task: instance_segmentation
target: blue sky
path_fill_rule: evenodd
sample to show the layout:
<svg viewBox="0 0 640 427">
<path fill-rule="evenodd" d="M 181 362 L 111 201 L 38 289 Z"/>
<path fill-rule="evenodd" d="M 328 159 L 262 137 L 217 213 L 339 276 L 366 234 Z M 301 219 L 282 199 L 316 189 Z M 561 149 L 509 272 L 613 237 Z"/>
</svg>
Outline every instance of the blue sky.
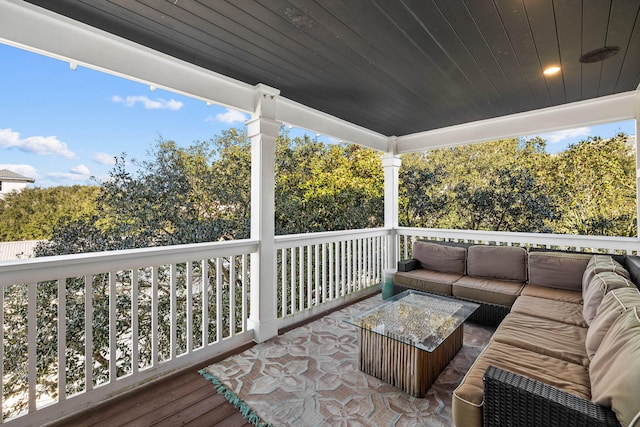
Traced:
<svg viewBox="0 0 640 427">
<path fill-rule="evenodd" d="M 128 159 L 142 159 L 158 139 L 173 140 L 183 147 L 200 140 L 208 140 L 228 127 L 242 127 L 250 115 L 215 105 L 207 106 L 204 102 L 159 89 L 151 91 L 149 86 L 81 67 L 73 71 L 68 63 L 12 47 L 0 44 L 0 161 L 0 169 L 9 169 L 36 179 L 35 185 L 43 187 L 92 183 L 90 176 L 105 177 L 113 165 L 113 157 L 125 152 Z"/>
<path fill-rule="evenodd" d="M 151 91 L 149 86 L 81 67 L 71 71 L 69 63 L 5 45 L 0 44 L 0 169 L 7 169 L 35 179 L 35 186 L 46 187 L 59 185 L 92 184 L 91 176 L 103 180 L 112 166 L 114 157 L 126 152 L 128 159 L 144 159 L 148 150 L 160 139 L 172 140 L 182 146 L 187 146 L 196 141 L 208 140 L 228 127 L 242 127 L 249 115 L 215 105 L 207 106 L 204 102 L 159 89 Z M 620 131 L 630 134 L 635 134 L 634 120 L 612 124 L 570 130 L 541 135 L 548 140 L 548 152 L 560 152 L 570 143 L 584 139 L 590 135 L 611 136 Z M 293 129 L 292 137 L 304 131 Z"/>
<path fill-rule="evenodd" d="M 599 136 L 605 139 L 612 137 L 621 132 L 630 135 L 635 135 L 635 120 L 628 120 L 619 122 L 564 130 L 548 133 L 543 133 L 538 135 L 547 141 L 547 152 L 552 153 L 557 153 L 566 149 L 569 144 L 576 143 L 591 136 Z"/>
</svg>

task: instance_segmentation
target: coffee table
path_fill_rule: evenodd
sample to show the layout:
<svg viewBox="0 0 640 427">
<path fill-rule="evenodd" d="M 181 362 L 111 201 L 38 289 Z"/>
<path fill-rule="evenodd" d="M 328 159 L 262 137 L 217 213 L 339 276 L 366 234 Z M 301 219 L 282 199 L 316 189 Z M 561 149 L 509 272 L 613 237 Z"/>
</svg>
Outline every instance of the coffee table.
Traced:
<svg viewBox="0 0 640 427">
<path fill-rule="evenodd" d="M 379 306 L 348 319 L 347 322 L 359 328 L 360 369 L 364 372 L 391 384 L 416 397 L 424 397 L 428 389 L 461 348 L 463 340 L 463 322 L 480 306 L 478 304 L 437 295 L 408 290 L 394 296 Z"/>
</svg>

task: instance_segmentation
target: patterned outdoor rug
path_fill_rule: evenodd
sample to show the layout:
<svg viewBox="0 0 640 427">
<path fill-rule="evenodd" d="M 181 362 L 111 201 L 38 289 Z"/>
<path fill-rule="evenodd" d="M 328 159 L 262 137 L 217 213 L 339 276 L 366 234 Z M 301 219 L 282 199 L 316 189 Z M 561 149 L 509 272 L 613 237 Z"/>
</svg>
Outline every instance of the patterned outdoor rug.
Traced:
<svg viewBox="0 0 640 427">
<path fill-rule="evenodd" d="M 392 386 L 359 371 L 356 327 L 346 323 L 344 319 L 381 303 L 382 299 L 379 294 L 249 349 L 199 372 L 218 386 L 218 390 L 237 406 L 248 420 L 258 426 L 262 423 L 280 426 L 451 426 L 451 397 L 453 391 L 490 338 L 494 328 L 465 323 L 463 348 L 422 399 L 412 397 Z"/>
</svg>

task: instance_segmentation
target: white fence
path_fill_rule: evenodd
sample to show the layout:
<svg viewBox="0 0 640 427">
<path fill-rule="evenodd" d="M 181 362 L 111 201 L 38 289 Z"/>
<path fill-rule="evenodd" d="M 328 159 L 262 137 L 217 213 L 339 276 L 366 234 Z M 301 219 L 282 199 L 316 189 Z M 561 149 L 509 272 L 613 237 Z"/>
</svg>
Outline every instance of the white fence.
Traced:
<svg viewBox="0 0 640 427">
<path fill-rule="evenodd" d="M 254 334 L 246 328 L 250 312 L 250 255 L 258 252 L 259 241 L 238 241 L 38 258 L 0 263 L 0 293 L 4 331 L 0 352 L 4 362 L 1 378 L 3 423 L 37 425 L 83 409 L 163 375 L 208 359 L 250 342 Z M 283 327 L 330 309 L 353 298 L 374 292 L 381 279 L 390 242 L 387 229 L 373 229 L 276 237 L 278 284 L 278 323 Z"/>
<path fill-rule="evenodd" d="M 3 421 L 9 424 L 38 425 L 84 408 L 157 377 L 202 361 L 251 341 L 253 335 L 247 330 L 250 256 L 258 250 L 258 241 L 235 241 L 219 243 L 189 245 L 42 258 L 0 263 L 0 295 L 2 299 L 3 339 L 0 349 L 3 361 L 1 380 Z"/>
<path fill-rule="evenodd" d="M 74 255 L 0 262 L 0 296 L 3 302 L 0 314 L 3 324 L 3 338 L 0 348 L 3 422 L 9 425 L 37 425 L 89 407 L 168 373 L 199 363 L 250 342 L 254 335 L 248 329 L 251 255 L 258 253 L 260 241 L 236 241 Z M 277 322 L 279 327 L 285 327 L 377 290 L 385 269 L 395 267 L 394 260 L 411 257 L 411 242 L 420 239 L 526 246 L 636 255 L 640 246 L 638 239 L 540 234 L 399 228 L 357 230 L 282 236 L 275 237 L 276 263 Z"/>
<path fill-rule="evenodd" d="M 278 294 L 277 311 L 281 326 L 293 323 L 316 313 L 318 307 L 322 307 L 321 311 L 335 306 L 354 296 L 366 294 L 382 281 L 382 272 L 387 266 L 388 252 L 391 244 L 388 230 L 380 228 L 281 236 L 276 237 Z"/>
</svg>

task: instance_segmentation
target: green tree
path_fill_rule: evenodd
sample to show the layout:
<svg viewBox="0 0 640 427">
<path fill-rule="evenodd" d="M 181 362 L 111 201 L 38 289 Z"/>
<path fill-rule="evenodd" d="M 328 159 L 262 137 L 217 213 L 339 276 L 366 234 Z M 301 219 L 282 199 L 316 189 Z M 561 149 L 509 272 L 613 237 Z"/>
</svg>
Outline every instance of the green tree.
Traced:
<svg viewBox="0 0 640 427">
<path fill-rule="evenodd" d="M 425 153 L 416 153 L 404 156 L 400 174 L 400 224 L 420 227 L 476 229 L 499 231 L 519 231 L 542 232 L 549 231 L 549 223 L 557 217 L 557 200 L 549 193 L 545 169 L 550 157 L 545 151 L 545 142 L 538 138 L 523 140 L 513 138 L 484 143 L 433 150 Z"/>
<path fill-rule="evenodd" d="M 557 223 L 555 230 L 559 233 L 593 235 L 628 236 L 637 236 L 636 211 L 635 151 L 624 134 L 619 134 L 608 140 L 597 137 L 592 137 L 578 143 L 570 145 L 568 149 L 556 156 L 553 165 L 553 179 L 556 184 L 555 190 L 564 201 L 562 208 L 562 220 Z"/>
<path fill-rule="evenodd" d="M 449 204 L 450 194 L 443 189 L 443 181 L 446 177 L 445 167 L 438 167 L 429 161 L 429 153 L 410 153 L 402 157 L 402 164 L 399 174 L 400 181 L 399 190 L 399 224 L 414 227 L 435 228 L 440 224 Z"/>
<path fill-rule="evenodd" d="M 478 186 L 473 188 L 466 182 L 460 183 L 455 189 L 455 201 L 463 221 L 457 228 L 476 230 L 509 231 L 514 232 L 549 232 L 548 222 L 554 219 L 556 215 L 550 196 L 545 192 L 546 188 L 538 183 L 525 168 L 508 169 L 496 169 L 491 185 Z"/>
<path fill-rule="evenodd" d="M 285 234 L 365 228 L 383 226 L 383 212 L 384 182 L 380 155 L 372 150 L 353 145 L 342 144 L 326 145 L 308 137 L 291 139 L 285 131 L 279 139 L 276 155 L 276 234 Z"/>
<path fill-rule="evenodd" d="M 63 218 L 78 219 L 86 215 L 93 215 L 96 211 L 95 200 L 99 190 L 99 186 L 76 186 L 60 186 L 48 188 L 28 188 L 21 191 L 9 193 L 5 199 L 0 199 L 0 241 L 31 240 L 40 240 L 52 238 L 53 229 L 56 223 Z"/>
</svg>

